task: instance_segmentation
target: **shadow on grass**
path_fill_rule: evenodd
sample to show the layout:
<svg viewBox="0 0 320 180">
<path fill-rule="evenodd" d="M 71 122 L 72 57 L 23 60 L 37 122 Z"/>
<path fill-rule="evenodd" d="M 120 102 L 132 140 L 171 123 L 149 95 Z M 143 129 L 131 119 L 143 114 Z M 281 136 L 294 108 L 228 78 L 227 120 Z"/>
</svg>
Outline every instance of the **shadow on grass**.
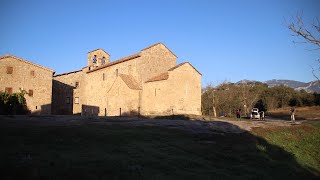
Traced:
<svg viewBox="0 0 320 180">
<path fill-rule="evenodd" d="M 101 125 L 88 124 L 80 126 L 61 126 L 51 125 L 39 127 L 30 125 L 26 127 L 22 125 L 8 126 L 0 120 L 0 132 L 1 146 L 0 155 L 1 159 L 0 164 L 2 171 L 0 179 L 218 179 L 314 179 L 319 178 L 313 172 L 318 172 L 310 167 L 303 167 L 296 161 L 293 155 L 285 151 L 280 147 L 270 144 L 265 140 L 248 132 L 239 134 L 195 134 L 180 130 L 153 126 Z M 196 120 L 189 123 L 198 123 Z M 15 121 L 12 117 L 9 121 Z"/>
<path fill-rule="evenodd" d="M 163 116 L 159 115 L 144 115 L 146 116 L 140 115 L 136 115 L 136 117 L 144 119 L 161 119 L 178 120 L 197 120 L 202 119 L 203 121 L 204 117 L 203 116 L 197 115 L 184 115 L 180 114 L 178 115 L 161 115 Z"/>
</svg>

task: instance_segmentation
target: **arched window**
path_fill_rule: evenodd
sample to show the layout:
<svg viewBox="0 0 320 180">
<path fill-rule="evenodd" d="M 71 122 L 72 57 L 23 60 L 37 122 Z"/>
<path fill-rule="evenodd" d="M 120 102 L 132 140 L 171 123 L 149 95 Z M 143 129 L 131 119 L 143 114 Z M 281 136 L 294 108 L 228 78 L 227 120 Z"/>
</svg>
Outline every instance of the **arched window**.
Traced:
<svg viewBox="0 0 320 180">
<path fill-rule="evenodd" d="M 105 63 L 105 59 L 107 59 L 103 56 L 101 61 L 101 65 L 104 65 Z"/>
<path fill-rule="evenodd" d="M 93 64 L 96 64 L 97 62 L 97 56 L 95 54 L 92 59 Z"/>
</svg>

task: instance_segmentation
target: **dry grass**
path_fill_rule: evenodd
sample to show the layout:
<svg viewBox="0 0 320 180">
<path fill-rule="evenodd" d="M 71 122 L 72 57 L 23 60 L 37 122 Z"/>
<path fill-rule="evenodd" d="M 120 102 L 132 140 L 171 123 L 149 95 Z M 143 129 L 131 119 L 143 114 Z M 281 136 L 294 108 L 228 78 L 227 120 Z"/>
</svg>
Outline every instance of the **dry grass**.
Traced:
<svg viewBox="0 0 320 180">
<path fill-rule="evenodd" d="M 306 107 L 296 107 L 296 119 L 301 120 L 320 120 L 320 106 L 310 106 Z M 269 111 L 268 114 L 270 116 L 275 118 L 290 119 L 290 108 L 292 107 L 284 107 L 286 108 L 281 108 L 274 110 Z"/>
</svg>

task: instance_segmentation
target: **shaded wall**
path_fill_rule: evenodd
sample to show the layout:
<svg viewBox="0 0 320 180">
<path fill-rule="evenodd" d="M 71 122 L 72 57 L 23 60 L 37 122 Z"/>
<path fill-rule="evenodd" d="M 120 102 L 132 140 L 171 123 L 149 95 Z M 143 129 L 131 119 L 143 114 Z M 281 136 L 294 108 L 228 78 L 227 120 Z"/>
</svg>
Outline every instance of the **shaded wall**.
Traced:
<svg viewBox="0 0 320 180">
<path fill-rule="evenodd" d="M 82 96 L 81 92 L 82 92 L 81 88 L 83 88 L 83 81 L 82 77 L 83 73 L 82 71 L 75 71 L 77 72 L 73 72 L 62 75 L 58 75 L 54 77 L 53 82 L 52 106 L 52 110 L 53 114 L 80 114 L 82 108 L 80 102 L 76 103 L 75 98 L 77 97 L 80 101 Z"/>
</svg>

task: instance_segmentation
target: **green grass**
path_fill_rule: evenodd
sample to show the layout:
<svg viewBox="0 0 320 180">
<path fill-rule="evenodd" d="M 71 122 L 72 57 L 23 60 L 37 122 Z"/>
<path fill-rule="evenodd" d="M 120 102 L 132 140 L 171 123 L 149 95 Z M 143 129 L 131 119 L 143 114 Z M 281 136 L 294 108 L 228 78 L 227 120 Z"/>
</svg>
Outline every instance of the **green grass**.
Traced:
<svg viewBox="0 0 320 180">
<path fill-rule="evenodd" d="M 307 124 L 301 125 L 303 126 L 298 125 L 284 128 L 283 127 L 279 127 L 264 129 L 259 129 L 255 131 L 255 135 L 256 134 L 266 139 L 268 143 L 275 145 L 280 147 L 287 152 L 291 153 L 298 163 L 308 170 L 313 172 L 319 175 L 320 169 L 320 121 L 312 121 Z"/>
<path fill-rule="evenodd" d="M 232 134 L 193 134 L 180 130 L 147 126 L 137 127 L 121 125 L 44 126 L 21 126 L 17 125 L 13 126 L 0 123 L 0 141 L 1 145 L 0 156 L 0 166 L 1 170 L 0 179 L 287 179 L 316 178 L 319 171 L 319 126 L 307 125 L 313 130 L 311 131 L 305 129 L 293 131 L 290 128 L 286 130 L 268 132 L 257 128 L 254 133 Z M 289 136 L 289 132 L 295 134 L 304 133 L 308 131 L 308 135 L 302 140 Z M 301 145 L 305 148 L 295 148 Z M 308 152 L 308 156 L 303 156 Z"/>
</svg>

